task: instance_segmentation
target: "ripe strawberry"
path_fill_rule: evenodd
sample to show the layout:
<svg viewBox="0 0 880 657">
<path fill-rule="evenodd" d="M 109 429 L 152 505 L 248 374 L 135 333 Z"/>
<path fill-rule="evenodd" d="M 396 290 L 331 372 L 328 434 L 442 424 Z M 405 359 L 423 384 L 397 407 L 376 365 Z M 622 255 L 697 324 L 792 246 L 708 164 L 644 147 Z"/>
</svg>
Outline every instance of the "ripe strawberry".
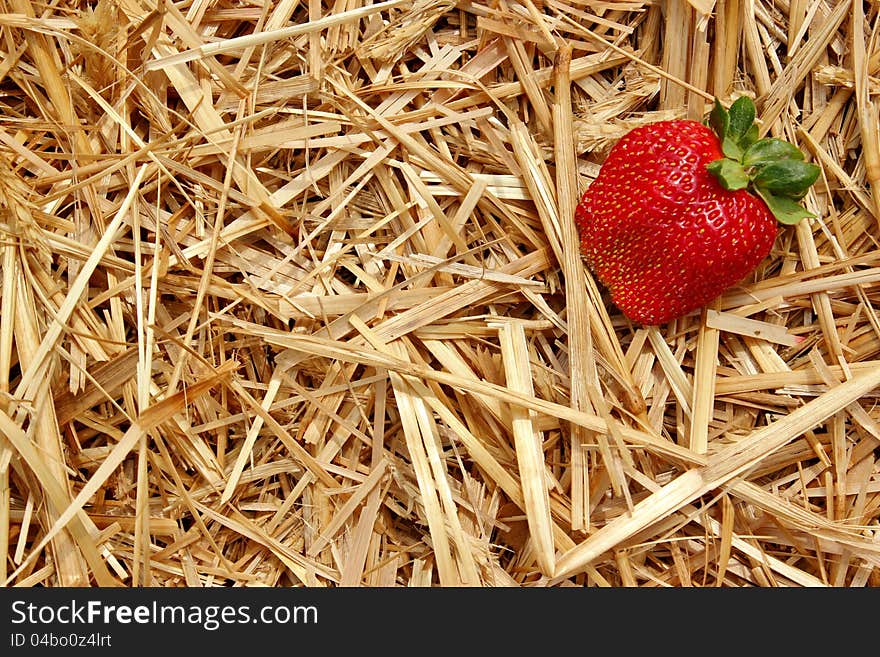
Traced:
<svg viewBox="0 0 880 657">
<path fill-rule="evenodd" d="M 818 166 L 803 162 L 803 154 L 791 144 L 775 138 L 757 139 L 754 103 L 742 96 L 726 111 L 717 100 L 710 121 L 715 130 L 691 120 L 662 121 L 633 129 L 615 145 L 578 206 L 575 218 L 580 234 L 583 255 L 600 281 L 609 288 L 614 303 L 633 321 L 653 325 L 670 321 L 706 304 L 753 271 L 771 249 L 777 232 L 777 222 L 792 224 L 810 215 L 797 202 L 818 177 Z"/>
</svg>

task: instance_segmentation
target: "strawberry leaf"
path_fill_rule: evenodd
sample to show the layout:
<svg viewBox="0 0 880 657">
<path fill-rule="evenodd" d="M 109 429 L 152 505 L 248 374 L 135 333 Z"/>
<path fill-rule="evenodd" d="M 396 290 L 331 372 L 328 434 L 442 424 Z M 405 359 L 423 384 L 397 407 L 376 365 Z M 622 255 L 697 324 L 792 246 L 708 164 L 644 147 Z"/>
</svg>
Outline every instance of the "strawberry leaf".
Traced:
<svg viewBox="0 0 880 657">
<path fill-rule="evenodd" d="M 739 142 L 740 147 L 745 151 L 758 141 L 759 128 L 757 124 L 753 124 Z"/>
<path fill-rule="evenodd" d="M 741 161 L 743 157 L 743 151 L 738 142 L 734 137 L 727 135 L 722 141 L 722 151 L 726 157 L 736 161 L 737 162 Z"/>
<path fill-rule="evenodd" d="M 729 191 L 733 191 L 747 188 L 750 182 L 749 177 L 738 163 L 730 159 L 725 158 L 721 158 L 706 165 L 708 171 L 716 177 L 723 188 Z"/>
<path fill-rule="evenodd" d="M 731 191 L 746 189 L 760 196 L 780 223 L 792 225 L 805 218 L 814 216 L 796 202 L 803 198 L 820 173 L 819 166 L 804 161 L 804 154 L 795 146 L 780 139 L 772 138 L 759 139 L 759 129 L 755 122 L 756 110 L 753 100 L 746 96 L 741 96 L 726 110 L 717 98 L 709 117 L 709 122 L 717 134 L 724 157 L 709 163 L 706 168 L 719 182 L 724 189 Z"/>
<path fill-rule="evenodd" d="M 766 204 L 778 222 L 787 225 L 795 225 L 803 219 L 816 217 L 815 215 L 809 212 L 798 203 L 790 198 L 775 195 L 763 188 L 757 187 L 756 191 Z"/>
<path fill-rule="evenodd" d="M 742 161 L 745 150 L 757 141 L 758 129 L 754 123 L 756 112 L 754 104 L 750 98 L 743 96 L 738 99 L 731 105 L 730 110 L 726 110 L 716 98 L 714 108 L 710 116 L 710 123 L 714 129 L 721 143 L 722 152 L 725 156 L 738 162 Z"/>
<path fill-rule="evenodd" d="M 765 165 L 775 161 L 784 160 L 803 160 L 805 155 L 795 146 L 783 140 L 774 138 L 765 138 L 756 142 L 747 149 L 742 160 L 744 166 L 749 167 Z"/>
<path fill-rule="evenodd" d="M 816 180 L 820 172 L 818 165 L 796 160 L 781 160 L 768 163 L 760 168 L 753 178 L 754 186 L 764 189 L 773 194 L 794 197 L 801 197 Z"/>
<path fill-rule="evenodd" d="M 752 100 L 746 96 L 742 96 L 735 101 L 731 106 L 729 112 L 729 134 L 739 142 L 747 133 L 753 125 L 756 117 L 756 111 L 755 106 Z"/>
<path fill-rule="evenodd" d="M 710 124 L 721 142 L 723 143 L 729 131 L 730 120 L 728 111 L 722 105 L 716 97 L 714 106 L 710 116 Z"/>
</svg>

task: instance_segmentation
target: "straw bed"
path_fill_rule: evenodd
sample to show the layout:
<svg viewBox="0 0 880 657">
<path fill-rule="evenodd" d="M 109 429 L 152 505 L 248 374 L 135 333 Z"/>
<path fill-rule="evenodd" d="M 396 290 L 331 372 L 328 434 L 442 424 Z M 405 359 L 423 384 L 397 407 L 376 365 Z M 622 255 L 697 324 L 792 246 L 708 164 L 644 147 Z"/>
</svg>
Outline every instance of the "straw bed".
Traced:
<svg viewBox="0 0 880 657">
<path fill-rule="evenodd" d="M 880 10 L 857 0 L 502 0 L 486 4 L 441 0 L 321 1 L 119 0 L 41 3 L 1 0 L 0 10 L 0 559 L 6 586 L 875 586 L 880 584 L 880 415 L 880 316 Z M 727 105 L 742 94 L 755 98 L 762 132 L 796 143 L 823 172 L 803 202 L 817 217 L 781 230 L 772 252 L 753 275 L 701 310 L 659 328 L 633 325 L 613 305 L 582 261 L 572 212 L 615 140 L 637 125 L 666 118 L 704 119 L 715 96 Z"/>
</svg>

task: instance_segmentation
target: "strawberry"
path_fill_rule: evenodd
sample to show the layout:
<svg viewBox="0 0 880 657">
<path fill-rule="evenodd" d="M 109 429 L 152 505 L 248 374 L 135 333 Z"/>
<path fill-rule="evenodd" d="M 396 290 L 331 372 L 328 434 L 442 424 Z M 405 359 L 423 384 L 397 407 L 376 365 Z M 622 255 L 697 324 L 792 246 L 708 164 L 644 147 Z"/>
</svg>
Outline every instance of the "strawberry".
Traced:
<svg viewBox="0 0 880 657">
<path fill-rule="evenodd" d="M 630 320 L 648 325 L 662 324 L 703 306 L 749 275 L 770 252 L 780 224 L 793 224 L 810 215 L 798 203 L 819 175 L 819 167 L 803 161 L 803 153 L 787 142 L 773 138 L 758 139 L 754 105 L 748 97 L 741 97 L 727 110 L 716 100 L 709 122 L 713 128 L 693 120 L 660 121 L 633 129 L 612 148 L 597 177 L 584 194 L 575 214 L 583 256 L 600 281 L 610 290 L 612 300 Z"/>
</svg>

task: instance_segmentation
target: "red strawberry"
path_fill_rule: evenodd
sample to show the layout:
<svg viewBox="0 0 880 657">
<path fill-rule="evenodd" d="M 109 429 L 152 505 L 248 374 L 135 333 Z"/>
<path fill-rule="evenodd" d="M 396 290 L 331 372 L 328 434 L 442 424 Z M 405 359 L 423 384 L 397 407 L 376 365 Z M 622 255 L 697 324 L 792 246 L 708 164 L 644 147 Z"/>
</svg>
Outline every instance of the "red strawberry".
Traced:
<svg viewBox="0 0 880 657">
<path fill-rule="evenodd" d="M 694 120 L 663 121 L 636 128 L 623 137 L 611 150 L 598 175 L 581 200 L 574 217 L 579 228 L 583 255 L 601 282 L 609 288 L 614 303 L 633 321 L 651 325 L 667 322 L 703 306 L 751 273 L 770 251 L 777 232 L 777 221 L 790 224 L 810 215 L 797 202 L 817 178 L 819 167 L 803 162 L 803 154 L 791 144 L 772 138 L 758 140 L 754 104 L 745 96 L 734 103 L 728 113 L 717 101 L 711 119 L 716 132 Z"/>
</svg>

